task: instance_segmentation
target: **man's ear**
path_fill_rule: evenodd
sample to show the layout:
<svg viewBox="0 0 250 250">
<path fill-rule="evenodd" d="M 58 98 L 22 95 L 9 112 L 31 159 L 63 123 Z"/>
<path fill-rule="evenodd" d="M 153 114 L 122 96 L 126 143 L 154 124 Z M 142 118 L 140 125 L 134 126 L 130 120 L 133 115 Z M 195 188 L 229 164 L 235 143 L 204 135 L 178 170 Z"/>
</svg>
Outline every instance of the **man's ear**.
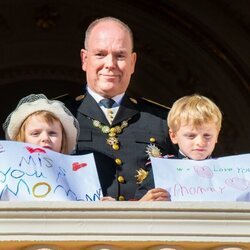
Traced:
<svg viewBox="0 0 250 250">
<path fill-rule="evenodd" d="M 169 135 L 171 140 L 173 144 L 177 144 L 178 143 L 177 138 L 177 136 L 175 132 L 171 129 L 169 129 Z"/>
<path fill-rule="evenodd" d="M 83 49 L 81 49 L 80 54 L 81 62 L 82 66 L 82 70 L 85 71 L 86 71 L 86 67 L 87 55 L 87 50 Z"/>
<path fill-rule="evenodd" d="M 132 71 L 131 74 L 133 74 L 135 69 L 135 66 L 137 58 L 137 54 L 134 52 L 133 51 L 131 58 Z"/>
</svg>

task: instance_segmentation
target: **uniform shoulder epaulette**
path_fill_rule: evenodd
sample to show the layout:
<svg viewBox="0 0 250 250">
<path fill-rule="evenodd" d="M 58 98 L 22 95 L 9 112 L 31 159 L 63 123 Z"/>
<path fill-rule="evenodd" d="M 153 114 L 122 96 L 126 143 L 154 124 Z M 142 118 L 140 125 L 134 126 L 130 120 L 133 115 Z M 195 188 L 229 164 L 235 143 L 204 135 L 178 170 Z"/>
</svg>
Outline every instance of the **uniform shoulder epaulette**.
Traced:
<svg viewBox="0 0 250 250">
<path fill-rule="evenodd" d="M 137 104 L 139 102 L 135 99 L 130 97 L 130 99 L 129 97 L 130 101 L 134 103 L 135 104 Z"/>
<path fill-rule="evenodd" d="M 83 93 L 82 95 L 76 96 L 75 99 L 76 101 L 80 101 L 84 99 L 85 95 Z"/>
<path fill-rule="evenodd" d="M 141 99 L 149 103 L 162 107 L 166 109 L 170 109 L 170 107 L 164 105 L 156 102 L 143 97 Z"/>
<path fill-rule="evenodd" d="M 54 100 L 59 100 L 64 98 L 70 95 L 68 94 L 70 93 L 66 93 L 52 98 Z"/>
<path fill-rule="evenodd" d="M 83 99 L 85 95 L 80 95 L 75 97 L 69 94 L 70 93 L 66 93 L 64 94 L 63 94 L 59 96 L 54 97 L 51 99 L 55 100 L 58 100 L 66 104 L 67 105 L 69 104 L 70 105 L 77 102 L 81 101 Z"/>
</svg>

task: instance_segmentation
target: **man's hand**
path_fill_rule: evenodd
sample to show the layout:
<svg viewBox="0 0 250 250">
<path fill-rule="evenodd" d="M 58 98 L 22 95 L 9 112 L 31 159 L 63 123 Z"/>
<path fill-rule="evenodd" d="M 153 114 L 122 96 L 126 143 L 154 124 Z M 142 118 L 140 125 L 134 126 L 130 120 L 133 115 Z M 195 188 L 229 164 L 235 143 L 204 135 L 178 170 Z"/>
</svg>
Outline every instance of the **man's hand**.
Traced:
<svg viewBox="0 0 250 250">
<path fill-rule="evenodd" d="M 171 201 L 171 197 L 169 193 L 164 189 L 160 188 L 155 188 L 150 190 L 138 201 Z"/>
</svg>

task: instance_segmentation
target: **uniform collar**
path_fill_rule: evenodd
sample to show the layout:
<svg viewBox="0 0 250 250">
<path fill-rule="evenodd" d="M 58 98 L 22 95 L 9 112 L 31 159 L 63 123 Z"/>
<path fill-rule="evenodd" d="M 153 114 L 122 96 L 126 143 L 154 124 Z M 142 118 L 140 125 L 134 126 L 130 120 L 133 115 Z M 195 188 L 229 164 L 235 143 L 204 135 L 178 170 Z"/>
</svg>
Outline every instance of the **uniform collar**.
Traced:
<svg viewBox="0 0 250 250">
<path fill-rule="evenodd" d="M 103 124 L 110 126 L 103 112 L 98 104 L 92 95 L 87 91 L 85 96 L 80 106 L 79 107 L 78 111 L 84 115 L 92 119 L 97 120 Z M 139 112 L 139 111 L 135 103 L 132 102 L 126 94 L 125 93 L 121 101 L 119 109 L 112 124 L 112 126 L 119 123 L 132 117 Z"/>
<path fill-rule="evenodd" d="M 178 154 L 178 159 L 185 159 L 192 160 L 192 159 L 186 156 L 185 157 L 185 153 L 184 155 L 179 149 Z M 203 160 L 207 159 L 211 159 L 213 157 L 209 156 Z"/>
<path fill-rule="evenodd" d="M 117 113 L 113 122 L 113 125 L 119 123 L 123 121 L 131 118 L 139 112 L 137 105 L 131 101 L 129 97 L 125 94 L 122 99 L 120 105 L 119 109 Z"/>
<path fill-rule="evenodd" d="M 91 95 L 98 104 L 99 106 L 99 102 L 105 97 L 103 97 L 97 93 L 92 90 L 87 86 L 86 88 L 88 93 Z M 126 93 L 122 93 L 122 94 L 117 95 L 111 98 L 116 102 L 116 104 L 119 106 L 121 103 L 122 99 L 125 94 Z"/>
</svg>

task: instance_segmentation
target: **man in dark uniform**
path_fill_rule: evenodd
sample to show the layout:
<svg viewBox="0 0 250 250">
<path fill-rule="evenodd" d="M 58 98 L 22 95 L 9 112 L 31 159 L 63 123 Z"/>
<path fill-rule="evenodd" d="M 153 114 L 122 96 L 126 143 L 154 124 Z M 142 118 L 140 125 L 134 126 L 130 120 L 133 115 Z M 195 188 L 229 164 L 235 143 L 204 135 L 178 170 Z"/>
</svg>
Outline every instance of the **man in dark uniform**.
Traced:
<svg viewBox="0 0 250 250">
<path fill-rule="evenodd" d="M 84 154 L 88 152 L 94 152 L 96 162 L 101 185 L 104 196 L 109 196 L 117 200 L 133 200 L 139 181 L 146 177 L 146 172 L 140 171 L 140 168 L 143 168 L 148 157 L 146 153 L 146 146 L 150 144 L 154 144 L 165 154 L 169 153 L 170 142 L 167 129 L 166 120 L 168 109 L 142 99 L 136 100 L 129 97 L 126 93 L 131 77 L 134 71 L 136 60 L 136 54 L 133 50 L 133 36 L 129 27 L 119 20 L 111 17 L 106 17 L 97 20 L 90 24 L 86 32 L 85 41 L 85 49 L 81 50 L 82 69 L 86 72 L 87 84 L 87 89 L 86 93 L 76 100 L 73 106 L 69 107 L 76 116 L 80 125 L 80 134 L 76 150 L 76 154 Z M 141 200 L 143 201 L 167 200 L 169 196 L 165 190 L 158 188 L 150 190 Z"/>
</svg>

